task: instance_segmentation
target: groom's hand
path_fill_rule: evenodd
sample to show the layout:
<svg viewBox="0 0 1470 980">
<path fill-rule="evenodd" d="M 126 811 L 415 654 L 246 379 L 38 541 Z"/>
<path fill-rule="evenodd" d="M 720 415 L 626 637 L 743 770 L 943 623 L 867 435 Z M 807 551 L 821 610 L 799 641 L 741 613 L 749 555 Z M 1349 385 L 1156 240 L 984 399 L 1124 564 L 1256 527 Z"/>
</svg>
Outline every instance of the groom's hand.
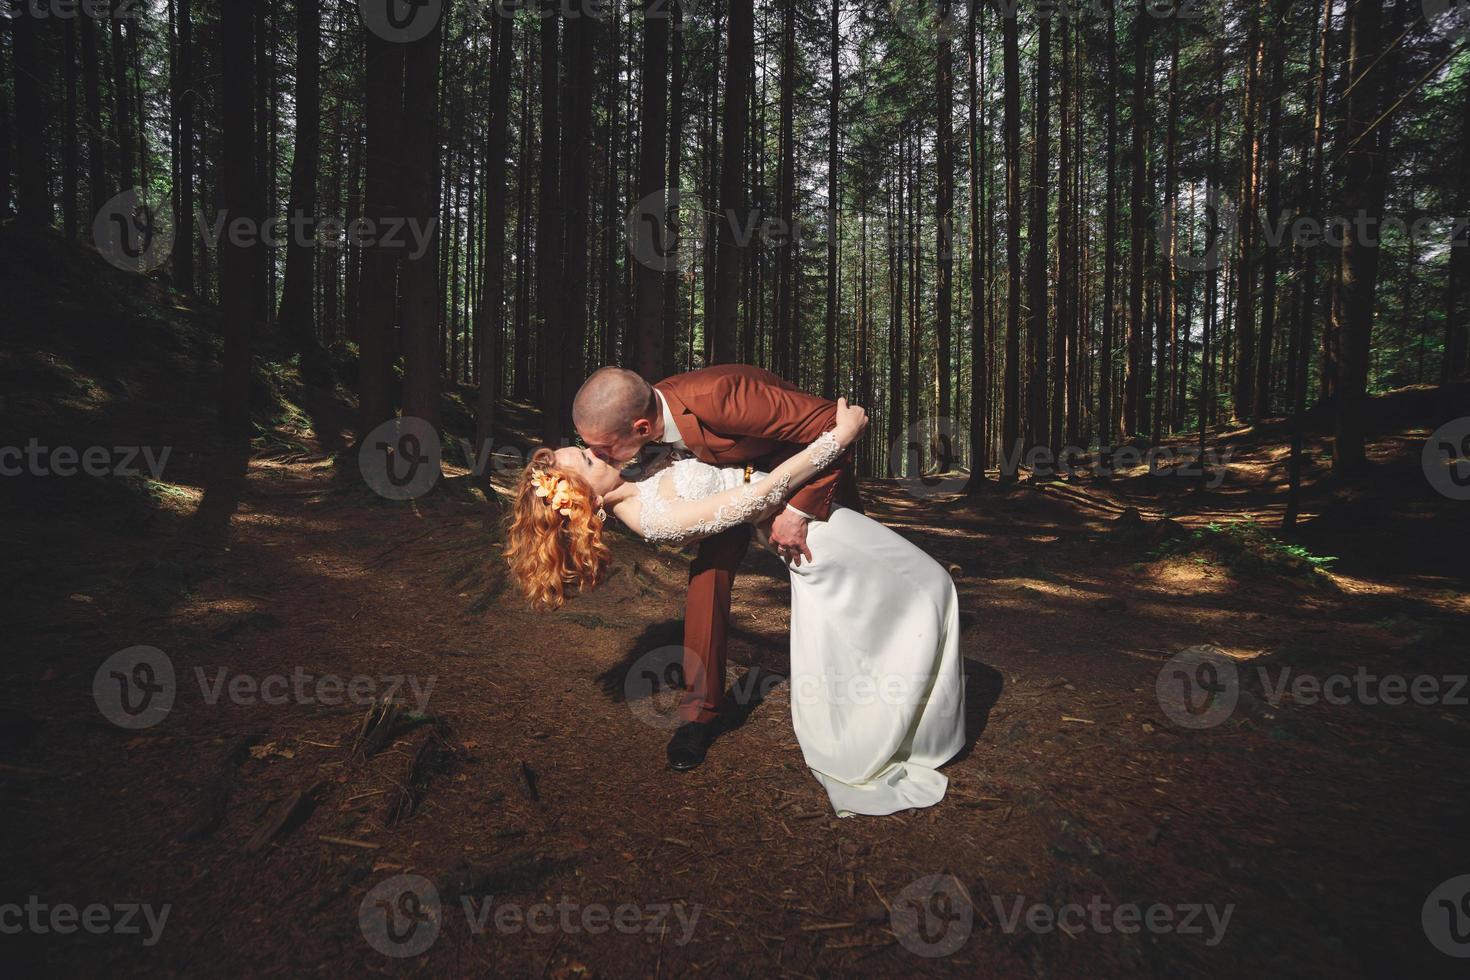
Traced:
<svg viewBox="0 0 1470 980">
<path fill-rule="evenodd" d="M 788 507 L 772 519 L 769 535 L 769 539 L 776 552 L 782 559 L 799 567 L 804 556 L 809 562 L 813 558 L 807 543 L 807 535 L 809 519 Z"/>
</svg>

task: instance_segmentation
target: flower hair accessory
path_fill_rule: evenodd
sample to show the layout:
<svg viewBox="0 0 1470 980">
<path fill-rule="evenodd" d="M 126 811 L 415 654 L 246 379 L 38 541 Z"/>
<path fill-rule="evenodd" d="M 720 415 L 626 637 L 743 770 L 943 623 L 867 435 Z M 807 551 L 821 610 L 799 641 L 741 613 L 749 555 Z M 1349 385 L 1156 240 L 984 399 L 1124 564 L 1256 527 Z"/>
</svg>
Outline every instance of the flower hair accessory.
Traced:
<svg viewBox="0 0 1470 980">
<path fill-rule="evenodd" d="M 559 478 L 540 470 L 532 470 L 532 479 L 535 484 L 535 496 L 546 499 L 549 505 L 563 516 L 570 517 L 571 489 L 566 478 Z"/>
</svg>

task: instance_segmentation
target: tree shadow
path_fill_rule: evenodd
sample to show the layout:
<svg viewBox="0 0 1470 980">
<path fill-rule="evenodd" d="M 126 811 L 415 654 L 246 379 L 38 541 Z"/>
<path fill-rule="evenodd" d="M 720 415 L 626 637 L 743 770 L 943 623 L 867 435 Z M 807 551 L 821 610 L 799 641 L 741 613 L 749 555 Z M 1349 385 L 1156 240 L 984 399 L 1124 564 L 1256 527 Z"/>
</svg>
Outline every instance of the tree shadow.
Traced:
<svg viewBox="0 0 1470 980">
<path fill-rule="evenodd" d="M 300 399 L 300 407 L 306 415 L 321 451 L 326 455 L 335 457 L 349 449 L 349 440 L 345 434 L 353 430 L 355 419 L 352 407 L 337 397 L 333 389 L 322 385 L 308 383 L 303 377 Z"/>
</svg>

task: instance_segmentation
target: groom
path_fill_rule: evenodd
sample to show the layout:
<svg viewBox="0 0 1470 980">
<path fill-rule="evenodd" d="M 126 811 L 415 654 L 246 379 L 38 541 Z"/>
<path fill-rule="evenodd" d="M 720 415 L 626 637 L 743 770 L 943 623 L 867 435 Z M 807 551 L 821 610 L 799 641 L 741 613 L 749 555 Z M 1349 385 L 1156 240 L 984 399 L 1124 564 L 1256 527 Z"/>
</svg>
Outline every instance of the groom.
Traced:
<svg viewBox="0 0 1470 980">
<path fill-rule="evenodd" d="M 683 452 L 716 466 L 747 466 L 766 471 L 807 446 L 835 424 L 836 403 L 804 393 L 772 373 L 755 367 L 731 364 L 680 374 L 651 386 L 635 372 L 615 367 L 601 368 L 586 381 L 573 402 L 573 423 L 588 449 L 611 465 L 626 468 L 650 450 Z M 718 728 L 725 687 L 726 651 L 733 579 L 749 545 L 750 527 L 738 526 L 702 541 L 691 567 L 684 630 L 684 672 L 686 691 L 678 712 L 682 722 L 666 749 L 671 767 L 680 772 L 699 766 Z M 786 508 L 768 521 L 770 543 L 782 558 L 797 565 L 813 557 L 806 544 L 808 522 L 827 520 L 834 504 L 861 510 L 850 449 L 826 472 L 796 492 Z"/>
</svg>

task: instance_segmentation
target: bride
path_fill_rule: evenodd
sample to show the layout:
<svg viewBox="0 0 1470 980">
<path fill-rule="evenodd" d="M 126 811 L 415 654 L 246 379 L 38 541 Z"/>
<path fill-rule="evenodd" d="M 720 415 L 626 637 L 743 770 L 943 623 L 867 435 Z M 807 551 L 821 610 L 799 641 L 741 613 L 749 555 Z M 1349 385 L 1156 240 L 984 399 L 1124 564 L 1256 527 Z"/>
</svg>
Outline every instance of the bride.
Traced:
<svg viewBox="0 0 1470 980">
<path fill-rule="evenodd" d="M 791 576 L 790 681 L 793 725 L 805 760 L 839 816 L 878 815 L 935 804 L 943 798 L 948 779 L 936 770 L 959 751 L 965 738 L 957 592 L 945 569 L 906 539 L 854 510 L 837 506 L 827 521 L 813 521 L 808 539 L 813 560 L 787 566 Z M 545 610 L 561 607 L 571 588 L 590 591 L 603 581 L 612 556 L 601 538 L 607 510 L 647 541 L 682 545 L 743 523 L 757 524 L 785 504 L 791 494 L 831 465 L 866 429 L 865 410 L 839 400 L 835 427 L 766 474 L 682 458 L 631 481 L 585 448 L 538 449 L 518 481 L 505 556 L 514 577 L 533 607 Z"/>
</svg>

